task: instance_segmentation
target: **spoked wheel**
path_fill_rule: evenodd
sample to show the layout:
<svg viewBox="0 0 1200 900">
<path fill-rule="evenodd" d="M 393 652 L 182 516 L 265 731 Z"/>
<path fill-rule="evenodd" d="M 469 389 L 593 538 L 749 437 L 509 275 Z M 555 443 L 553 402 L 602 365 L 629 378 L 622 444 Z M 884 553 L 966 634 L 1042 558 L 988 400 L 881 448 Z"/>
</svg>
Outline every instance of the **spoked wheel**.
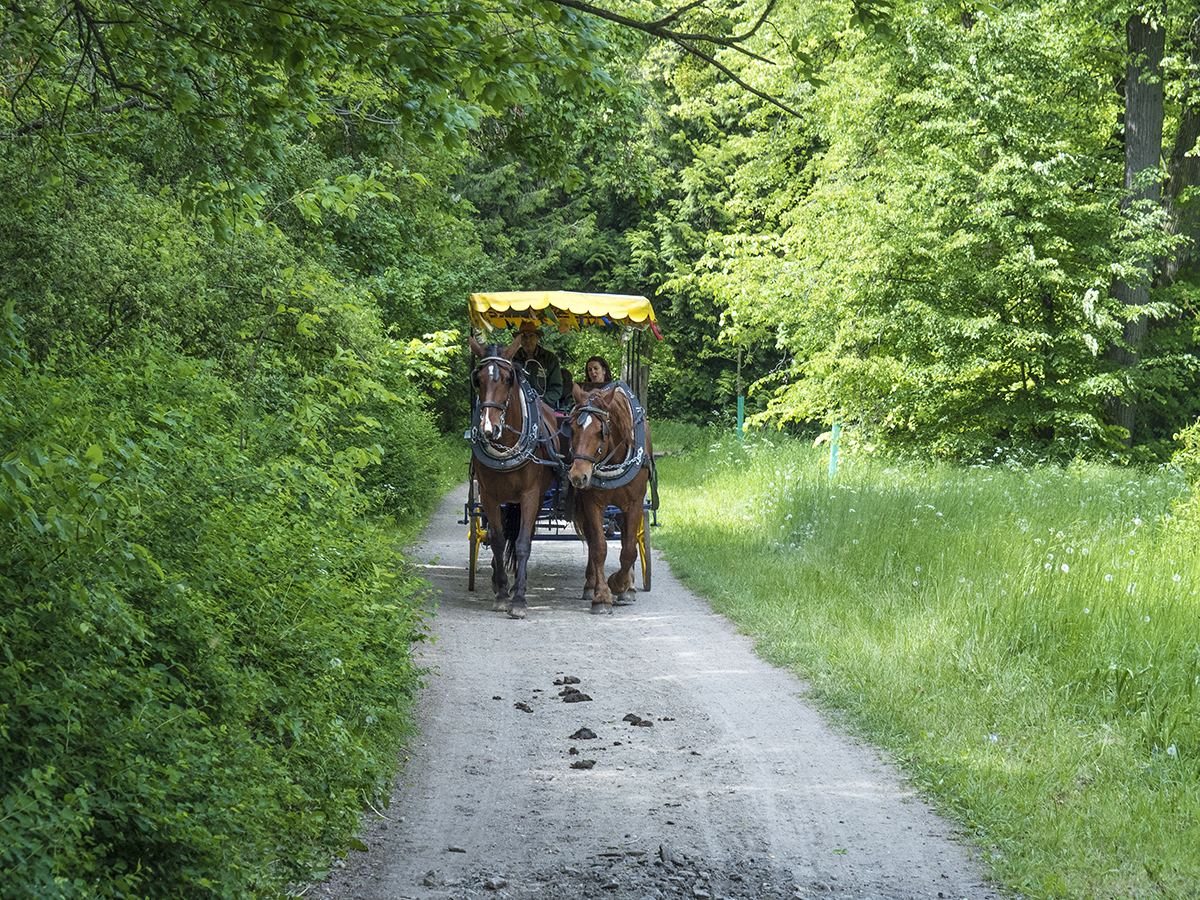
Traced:
<svg viewBox="0 0 1200 900">
<path fill-rule="evenodd" d="M 644 509 L 637 529 L 637 543 L 643 578 L 643 592 L 649 592 L 651 588 L 651 563 L 649 534 L 650 522 L 650 511 Z"/>
<path fill-rule="evenodd" d="M 468 590 L 473 592 L 475 588 L 475 578 L 480 546 L 486 536 L 486 531 L 482 526 L 482 514 L 478 503 L 477 486 L 472 465 L 469 475 L 469 491 L 465 518 L 468 524 L 469 557 L 468 580 Z"/>
</svg>

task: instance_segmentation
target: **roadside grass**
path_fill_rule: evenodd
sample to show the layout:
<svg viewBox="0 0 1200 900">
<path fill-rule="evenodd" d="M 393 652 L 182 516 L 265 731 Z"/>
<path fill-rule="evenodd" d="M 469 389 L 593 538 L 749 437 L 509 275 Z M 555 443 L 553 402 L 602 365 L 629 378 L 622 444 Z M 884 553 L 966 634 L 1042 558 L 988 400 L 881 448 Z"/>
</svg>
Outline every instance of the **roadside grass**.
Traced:
<svg viewBox="0 0 1200 900">
<path fill-rule="evenodd" d="M 1200 898 L 1200 567 L 1194 542 L 1174 529 L 1173 510 L 1191 494 L 1183 478 L 1171 472 L 1143 473 L 1099 465 L 962 468 L 842 455 L 836 477 L 829 478 L 827 448 L 748 435 L 744 445 L 729 437 L 659 460 L 662 528 L 654 535 L 678 576 L 756 638 L 763 657 L 794 670 L 811 684 L 814 695 L 852 728 L 888 749 L 918 788 L 963 826 L 998 883 L 1037 898 Z"/>
<path fill-rule="evenodd" d="M 688 450 L 705 450 L 722 436 L 721 430 L 713 426 L 704 426 L 688 423 L 655 420 L 651 424 L 653 450 L 657 454 L 674 454 Z"/>
</svg>

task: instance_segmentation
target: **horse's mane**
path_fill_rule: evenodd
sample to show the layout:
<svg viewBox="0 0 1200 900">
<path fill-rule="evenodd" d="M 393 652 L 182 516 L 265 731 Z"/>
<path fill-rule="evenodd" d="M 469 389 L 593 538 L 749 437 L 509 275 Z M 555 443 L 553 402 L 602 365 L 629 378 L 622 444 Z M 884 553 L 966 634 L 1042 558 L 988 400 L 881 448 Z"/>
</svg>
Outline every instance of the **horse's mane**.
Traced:
<svg viewBox="0 0 1200 900">
<path fill-rule="evenodd" d="M 602 407 L 608 410 L 610 416 L 611 428 L 614 439 L 632 442 L 634 436 L 633 417 L 632 410 L 628 400 L 623 391 L 617 389 L 614 382 L 610 387 L 594 392 L 589 400 L 591 404 L 604 395 L 608 395 Z"/>
<path fill-rule="evenodd" d="M 614 401 L 619 399 L 613 412 L 614 430 L 618 430 L 628 440 L 632 440 L 634 436 L 633 416 L 631 406 L 627 397 L 622 391 L 613 389 Z"/>
</svg>

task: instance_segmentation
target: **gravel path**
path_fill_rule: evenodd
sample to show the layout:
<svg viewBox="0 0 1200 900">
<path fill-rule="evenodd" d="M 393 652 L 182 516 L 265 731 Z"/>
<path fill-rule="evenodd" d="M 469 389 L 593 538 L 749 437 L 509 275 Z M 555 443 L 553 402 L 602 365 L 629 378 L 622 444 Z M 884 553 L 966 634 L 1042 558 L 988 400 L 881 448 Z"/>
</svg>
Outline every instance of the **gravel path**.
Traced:
<svg viewBox="0 0 1200 900">
<path fill-rule="evenodd" d="M 575 541 L 535 541 L 530 565 L 528 618 L 521 622 L 491 611 L 490 568 L 481 567 L 473 594 L 467 591 L 467 528 L 458 524 L 466 486 L 444 501 L 417 552 L 440 596 L 435 643 L 425 649 L 422 663 L 434 671 L 419 701 L 420 735 L 404 750 L 407 760 L 387 811 L 369 818 L 363 838 L 368 852 L 354 851 L 327 881 L 305 891 L 318 900 L 597 898 L 874 898 L 880 900 L 1000 897 L 948 825 L 916 797 L 878 752 L 829 726 L 805 698 L 805 683 L 755 657 L 750 640 L 678 583 L 655 553 L 652 590 L 610 616 L 593 616 L 580 598 L 586 551 Z M 591 698 L 568 702 L 570 690 Z"/>
</svg>

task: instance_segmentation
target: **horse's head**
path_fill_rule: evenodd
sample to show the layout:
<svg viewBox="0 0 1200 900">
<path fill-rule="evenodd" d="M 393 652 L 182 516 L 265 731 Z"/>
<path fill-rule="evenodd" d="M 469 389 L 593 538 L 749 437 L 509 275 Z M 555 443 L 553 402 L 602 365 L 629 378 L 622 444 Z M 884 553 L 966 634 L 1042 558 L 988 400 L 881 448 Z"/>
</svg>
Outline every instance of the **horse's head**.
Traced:
<svg viewBox="0 0 1200 900">
<path fill-rule="evenodd" d="M 632 414 L 624 395 L 616 390 L 585 391 L 576 383 L 573 389 L 575 407 L 570 419 L 573 460 L 569 474 L 570 481 L 578 489 L 589 488 L 596 466 L 613 457 L 624 459 L 623 455 L 616 456 L 617 451 L 627 450 L 632 434 Z"/>
<path fill-rule="evenodd" d="M 479 399 L 479 431 L 488 441 L 499 442 L 505 430 L 505 416 L 511 397 L 517 386 L 517 374 L 511 361 L 520 346 L 520 339 L 515 340 L 507 349 L 502 349 L 499 344 L 482 345 L 472 335 L 469 339 L 471 350 L 481 360 L 472 373 L 472 382 Z"/>
</svg>

